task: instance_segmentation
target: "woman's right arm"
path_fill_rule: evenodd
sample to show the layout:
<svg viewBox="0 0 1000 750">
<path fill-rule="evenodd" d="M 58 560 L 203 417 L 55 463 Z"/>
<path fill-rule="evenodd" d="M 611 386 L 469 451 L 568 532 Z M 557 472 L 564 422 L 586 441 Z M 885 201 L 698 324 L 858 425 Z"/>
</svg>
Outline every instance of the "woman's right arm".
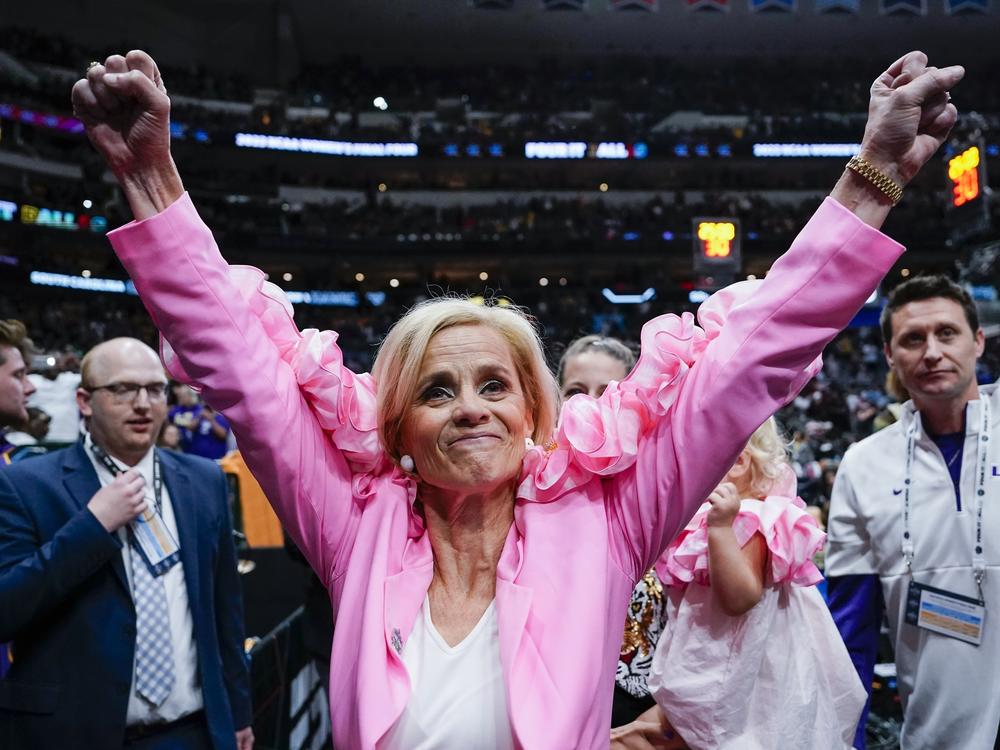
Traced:
<svg viewBox="0 0 1000 750">
<path fill-rule="evenodd" d="M 138 220 L 108 236 L 152 318 L 190 381 L 202 388 L 207 401 L 229 419 L 243 454 L 285 527 L 324 581 L 328 581 L 356 529 L 359 511 L 352 501 L 351 470 L 346 460 L 323 430 L 298 383 L 296 374 L 267 329 L 282 322 L 293 338 L 299 334 L 290 321 L 264 320 L 260 311 L 253 311 L 184 190 L 169 151 L 169 101 L 154 62 L 143 52 L 130 52 L 126 57 L 112 56 L 104 66 L 94 66 L 73 89 L 74 110 L 86 125 L 89 138 L 107 160 Z M 350 372 L 336 373 L 342 386 L 357 381 Z M 275 302 L 264 311 L 280 319 L 282 307 Z"/>
</svg>

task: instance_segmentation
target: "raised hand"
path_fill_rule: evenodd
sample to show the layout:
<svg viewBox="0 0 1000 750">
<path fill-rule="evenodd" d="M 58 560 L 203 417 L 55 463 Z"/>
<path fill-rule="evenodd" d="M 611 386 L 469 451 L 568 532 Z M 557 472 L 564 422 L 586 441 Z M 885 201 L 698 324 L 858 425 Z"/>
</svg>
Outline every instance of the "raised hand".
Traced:
<svg viewBox="0 0 1000 750">
<path fill-rule="evenodd" d="M 902 185 L 907 184 L 945 141 L 957 119 L 957 109 L 950 101 L 950 89 L 959 83 L 966 72 L 960 65 L 940 68 L 927 66 L 927 55 L 915 50 L 905 55 L 892 64 L 872 85 L 868 119 L 860 155 Z"/>
<path fill-rule="evenodd" d="M 102 64 L 91 65 L 84 79 L 77 81 L 72 90 L 72 101 L 75 114 L 86 126 L 88 137 L 116 174 L 169 160 L 169 119 L 170 103 L 157 66 L 149 55 L 141 51 L 130 51 L 126 56 L 112 55 Z"/>
<path fill-rule="evenodd" d="M 711 506 L 706 517 L 707 526 L 731 526 L 734 519 L 740 510 L 741 502 L 737 488 L 733 483 L 723 482 L 710 494 L 708 501 Z"/>
<path fill-rule="evenodd" d="M 134 50 L 124 55 L 111 55 L 105 62 L 92 65 L 84 78 L 77 81 L 72 90 L 72 101 L 75 114 L 84 124 L 90 141 L 105 159 L 121 186 L 137 219 L 143 219 L 165 209 L 183 193 L 183 187 L 170 154 L 170 136 L 169 123 L 170 101 L 155 62 L 146 52 Z"/>
<path fill-rule="evenodd" d="M 141 474 L 135 470 L 128 470 L 116 476 L 114 480 L 97 492 L 88 503 L 87 507 L 107 531 L 113 532 L 129 523 L 148 509 L 148 505 L 145 499 L 145 482 Z"/>
</svg>

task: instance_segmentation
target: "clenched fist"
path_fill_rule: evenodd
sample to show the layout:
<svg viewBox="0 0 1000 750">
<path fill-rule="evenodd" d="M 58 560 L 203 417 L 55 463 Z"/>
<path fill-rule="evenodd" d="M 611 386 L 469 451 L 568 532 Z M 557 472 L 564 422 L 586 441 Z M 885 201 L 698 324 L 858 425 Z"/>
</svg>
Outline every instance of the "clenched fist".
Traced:
<svg viewBox="0 0 1000 750">
<path fill-rule="evenodd" d="M 957 120 L 957 109 L 950 101 L 950 89 L 959 83 L 965 72 L 961 65 L 939 68 L 927 65 L 927 55 L 915 50 L 905 55 L 892 64 L 872 85 L 868 117 L 860 155 L 887 174 L 902 186 L 907 184 L 943 143 Z"/>
<path fill-rule="evenodd" d="M 84 124 L 90 141 L 102 155 L 121 186 L 136 219 L 145 219 L 165 209 L 183 193 L 183 187 L 170 153 L 170 136 L 169 123 L 170 101 L 156 64 L 146 52 L 134 50 L 124 55 L 111 55 L 105 62 L 92 65 L 84 78 L 76 82 L 72 90 L 72 101 L 75 114 Z"/>
<path fill-rule="evenodd" d="M 138 168 L 169 160 L 169 120 L 170 102 L 155 62 L 143 51 L 131 51 L 126 56 L 112 55 L 102 64 L 91 65 L 84 79 L 77 81 L 72 90 L 72 101 L 75 114 L 85 124 L 89 139 L 105 158 L 115 175 Z"/>
<path fill-rule="evenodd" d="M 88 503 L 88 508 L 108 532 L 114 532 L 147 511 L 148 505 L 145 499 L 145 481 L 137 470 L 129 470 L 120 474 L 110 483 L 97 492 Z"/>
<path fill-rule="evenodd" d="M 706 517 L 708 527 L 730 527 L 740 509 L 741 499 L 735 484 L 728 482 L 723 482 L 710 494 L 708 501 L 711 506 Z"/>
</svg>

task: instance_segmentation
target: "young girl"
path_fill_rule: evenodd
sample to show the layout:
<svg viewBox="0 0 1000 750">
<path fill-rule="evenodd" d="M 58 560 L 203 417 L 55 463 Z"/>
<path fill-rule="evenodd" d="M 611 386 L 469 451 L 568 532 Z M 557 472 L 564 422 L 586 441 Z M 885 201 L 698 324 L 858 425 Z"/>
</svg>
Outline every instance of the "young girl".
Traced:
<svg viewBox="0 0 1000 750">
<path fill-rule="evenodd" d="M 850 747 L 866 694 L 824 602 L 814 586 L 822 577 L 812 560 L 826 538 L 795 494 L 796 484 L 773 418 L 756 431 L 728 475 L 660 559 L 655 568 L 668 593 L 668 618 L 654 655 L 648 686 L 659 707 L 641 717 L 648 723 L 665 720 L 691 750 L 773 750 L 777 748 L 808 748 L 812 750 L 843 750 Z"/>
</svg>

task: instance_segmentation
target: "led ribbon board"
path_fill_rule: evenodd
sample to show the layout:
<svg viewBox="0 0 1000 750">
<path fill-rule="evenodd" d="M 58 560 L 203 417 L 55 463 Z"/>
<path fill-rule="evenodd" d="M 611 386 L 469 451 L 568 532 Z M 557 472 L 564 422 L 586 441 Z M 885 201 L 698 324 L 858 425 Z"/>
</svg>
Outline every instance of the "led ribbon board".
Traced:
<svg viewBox="0 0 1000 750">
<path fill-rule="evenodd" d="M 235 133 L 234 142 L 237 147 L 292 152 L 307 153 L 345 157 L 410 158 L 418 156 L 419 150 L 417 143 L 407 142 L 386 142 L 374 143 L 339 141 L 248 133 Z"/>
<path fill-rule="evenodd" d="M 48 272 L 36 270 L 29 273 L 30 284 L 92 292 L 138 295 L 132 280 L 104 278 Z M 298 305 L 357 307 L 359 303 L 359 294 L 353 291 L 286 291 L 290 303 Z M 373 306 L 379 306 L 385 302 L 386 293 L 381 291 L 370 291 L 363 294 L 367 302 Z"/>
<path fill-rule="evenodd" d="M 601 142 L 591 143 L 580 141 L 528 141 L 524 147 L 524 158 L 529 159 L 589 159 L 610 160 L 645 159 L 649 154 L 648 144 L 638 142 L 629 144 L 624 142 Z"/>
<path fill-rule="evenodd" d="M 19 222 L 26 225 L 66 230 L 89 231 L 97 233 L 105 233 L 107 229 L 107 220 L 104 216 L 83 214 L 27 204 L 17 204 L 11 201 L 0 200 L 0 222 Z"/>
</svg>

